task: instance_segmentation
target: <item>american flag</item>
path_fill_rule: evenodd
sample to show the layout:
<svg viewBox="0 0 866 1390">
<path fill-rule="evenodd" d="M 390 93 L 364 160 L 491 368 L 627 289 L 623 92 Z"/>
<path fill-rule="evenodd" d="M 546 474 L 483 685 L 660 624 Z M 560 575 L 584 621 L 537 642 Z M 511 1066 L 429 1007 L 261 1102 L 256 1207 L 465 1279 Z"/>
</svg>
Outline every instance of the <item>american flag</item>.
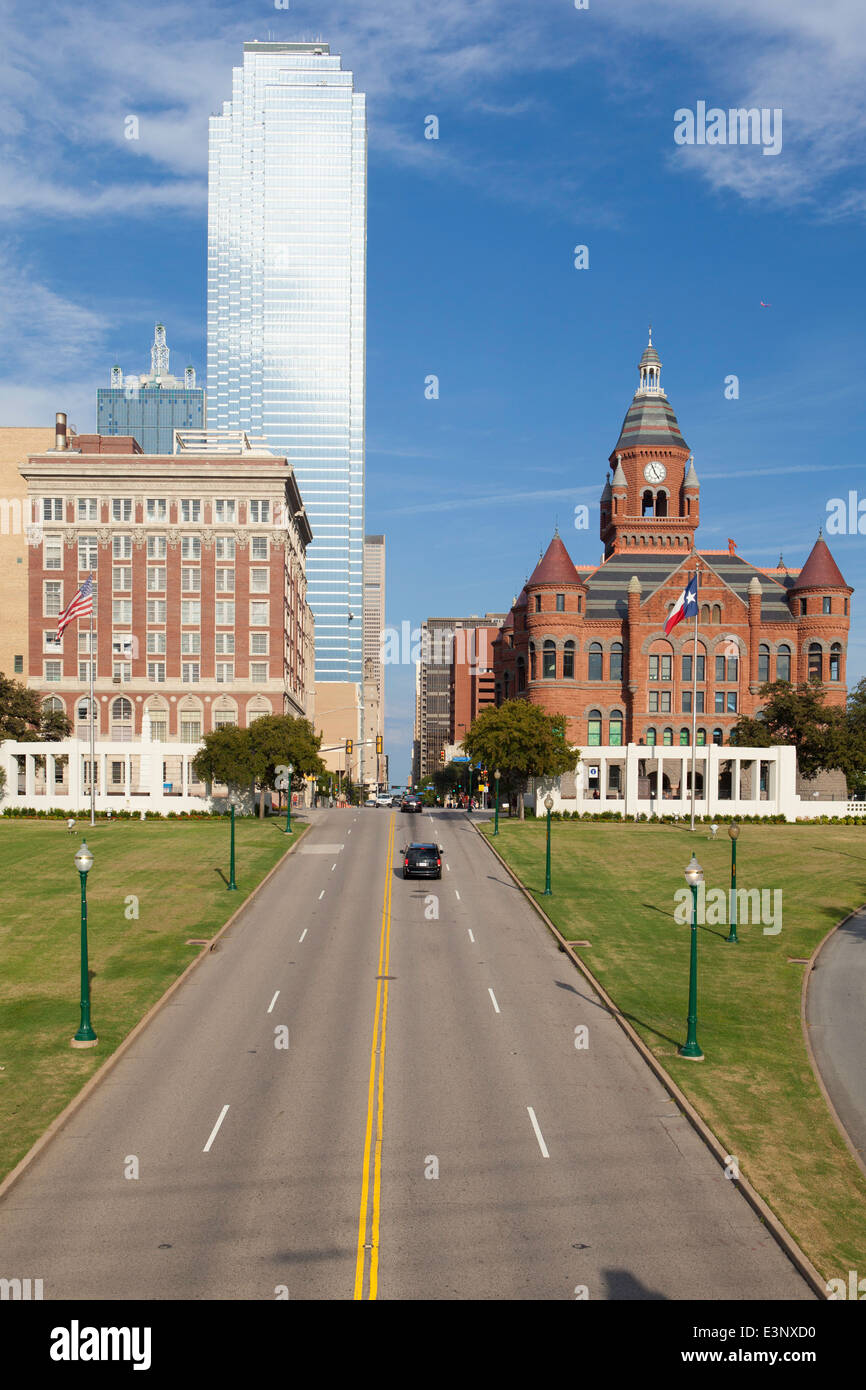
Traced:
<svg viewBox="0 0 866 1390">
<path fill-rule="evenodd" d="M 93 610 L 93 577 L 92 572 L 75 594 L 67 607 L 58 619 L 57 640 L 59 641 L 67 625 L 75 619 L 92 614 Z"/>
</svg>

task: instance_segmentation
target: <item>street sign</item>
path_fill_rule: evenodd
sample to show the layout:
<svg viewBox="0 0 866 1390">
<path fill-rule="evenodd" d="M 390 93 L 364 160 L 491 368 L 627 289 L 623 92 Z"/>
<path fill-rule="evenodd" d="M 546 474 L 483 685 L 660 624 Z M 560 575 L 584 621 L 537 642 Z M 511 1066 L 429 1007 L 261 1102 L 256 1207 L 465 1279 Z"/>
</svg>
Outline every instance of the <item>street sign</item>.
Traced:
<svg viewBox="0 0 866 1390">
<path fill-rule="evenodd" d="M 471 768 L 470 758 L 467 756 L 455 756 L 450 760 L 454 763 L 465 764 L 469 764 Z"/>
</svg>

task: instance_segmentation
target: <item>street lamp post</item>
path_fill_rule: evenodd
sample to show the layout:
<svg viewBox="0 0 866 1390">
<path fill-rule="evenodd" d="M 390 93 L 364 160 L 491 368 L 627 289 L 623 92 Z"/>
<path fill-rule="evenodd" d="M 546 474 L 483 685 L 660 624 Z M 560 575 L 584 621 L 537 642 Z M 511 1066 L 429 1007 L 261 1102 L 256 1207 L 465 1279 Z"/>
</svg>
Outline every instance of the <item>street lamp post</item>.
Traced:
<svg viewBox="0 0 866 1390">
<path fill-rule="evenodd" d="M 551 813 L 553 806 L 553 798 L 549 792 L 544 800 L 547 816 L 546 849 L 546 873 L 544 895 L 547 896 L 552 895 L 551 884 Z"/>
<path fill-rule="evenodd" d="M 740 826 L 738 822 L 732 822 L 729 826 L 728 832 L 731 840 L 731 879 L 729 909 L 729 935 L 725 938 L 728 943 L 739 944 L 737 932 L 736 887 L 736 855 L 737 841 L 740 831 Z"/>
<path fill-rule="evenodd" d="M 90 996 L 87 936 L 87 904 L 86 887 L 87 875 L 93 863 L 93 856 L 84 840 L 74 860 L 79 873 L 81 889 L 81 980 L 80 1023 L 79 1028 L 72 1040 L 71 1045 L 76 1048 L 88 1048 L 97 1045 L 98 1037 L 92 1027 L 90 1017 Z"/>
<path fill-rule="evenodd" d="M 291 802 L 293 765 L 289 764 L 287 769 L 288 775 L 287 802 L 287 810 L 286 825 L 284 833 L 291 834 Z"/>
<path fill-rule="evenodd" d="M 686 1044 L 678 1049 L 678 1053 L 682 1058 L 692 1060 L 703 1060 L 704 1055 L 697 1041 L 697 909 L 698 887 L 704 880 L 703 871 L 694 854 L 685 870 L 686 881 L 692 891 L 692 905 L 689 994 Z"/>
<path fill-rule="evenodd" d="M 498 836 L 499 832 L 499 796 L 500 770 L 496 769 L 494 773 L 495 789 L 495 821 L 494 836 Z"/>
<path fill-rule="evenodd" d="M 235 805 L 232 799 L 230 807 L 230 871 L 228 889 L 230 891 L 236 891 L 237 887 L 235 879 Z"/>
</svg>

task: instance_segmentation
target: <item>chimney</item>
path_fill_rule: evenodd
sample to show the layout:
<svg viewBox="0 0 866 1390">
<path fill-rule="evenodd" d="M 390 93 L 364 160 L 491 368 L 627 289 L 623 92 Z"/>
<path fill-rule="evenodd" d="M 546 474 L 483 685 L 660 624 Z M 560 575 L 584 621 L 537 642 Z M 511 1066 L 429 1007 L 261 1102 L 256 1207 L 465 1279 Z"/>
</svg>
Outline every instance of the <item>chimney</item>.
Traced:
<svg viewBox="0 0 866 1390">
<path fill-rule="evenodd" d="M 67 417 L 65 412 L 56 412 L 55 440 L 55 451 L 64 451 L 68 449 L 67 426 Z"/>
</svg>

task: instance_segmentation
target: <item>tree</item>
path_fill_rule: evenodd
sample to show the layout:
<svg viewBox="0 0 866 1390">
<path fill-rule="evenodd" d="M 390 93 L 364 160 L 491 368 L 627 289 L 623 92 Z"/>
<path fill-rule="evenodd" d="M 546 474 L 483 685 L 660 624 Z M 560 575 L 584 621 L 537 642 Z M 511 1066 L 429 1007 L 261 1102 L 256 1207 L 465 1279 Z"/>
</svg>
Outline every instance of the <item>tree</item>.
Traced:
<svg viewBox="0 0 866 1390">
<path fill-rule="evenodd" d="M 45 710 L 36 691 L 0 673 L 0 742 L 7 739 L 18 741 L 58 741 L 68 736 L 72 726 L 63 712 Z"/>
<path fill-rule="evenodd" d="M 849 693 L 845 716 L 847 765 L 845 768 L 850 786 L 860 789 L 866 784 L 866 678 L 862 678 Z"/>
<path fill-rule="evenodd" d="M 220 783 L 232 788 L 249 787 L 255 779 L 254 763 L 249 740 L 249 730 L 239 728 L 235 725 L 226 725 L 204 736 L 204 746 L 195 756 L 192 764 L 197 777 L 208 783 Z"/>
<path fill-rule="evenodd" d="M 823 687 L 816 681 L 804 682 L 795 686 L 783 680 L 762 685 L 758 693 L 766 702 L 754 717 L 741 715 L 731 734 L 731 743 L 741 746 L 767 747 L 774 745 L 796 745 L 798 766 L 802 776 L 809 778 L 824 770 L 841 768 L 848 773 L 849 743 L 846 712 L 825 704 Z"/>
<path fill-rule="evenodd" d="M 463 746 L 474 763 L 487 769 L 490 776 L 498 768 L 507 789 L 515 788 L 519 794 L 530 777 L 554 777 L 575 769 L 581 760 L 579 750 L 570 746 L 565 737 L 565 715 L 549 715 L 538 706 L 521 699 L 513 699 L 484 710 L 477 716 L 463 740 Z M 519 815 L 523 817 L 523 798 L 519 796 Z"/>
<path fill-rule="evenodd" d="M 291 764 L 294 777 L 302 778 L 310 774 L 320 775 L 327 770 L 319 754 L 322 736 L 316 734 L 308 720 L 285 714 L 260 717 L 250 725 L 248 732 L 255 777 L 262 789 L 282 789 L 288 786 L 287 768 Z M 260 815 L 264 815 L 264 795 L 260 799 Z"/>
</svg>

